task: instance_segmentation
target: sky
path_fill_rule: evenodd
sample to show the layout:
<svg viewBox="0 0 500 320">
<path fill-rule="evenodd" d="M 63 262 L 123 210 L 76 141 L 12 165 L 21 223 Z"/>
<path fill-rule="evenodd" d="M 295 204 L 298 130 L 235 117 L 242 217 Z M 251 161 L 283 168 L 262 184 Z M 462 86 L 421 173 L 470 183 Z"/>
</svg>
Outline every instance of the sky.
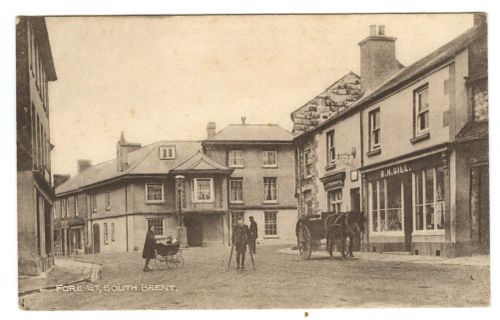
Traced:
<svg viewBox="0 0 500 320">
<path fill-rule="evenodd" d="M 339 78 L 351 71 L 359 74 L 359 42 L 369 34 L 369 24 L 385 25 L 387 35 L 396 37 L 396 56 L 401 63 L 409 65 L 459 35 L 473 25 L 473 17 L 469 14 L 439 14 L 393 15 L 270 15 L 265 16 L 85 17 L 47 17 L 46 21 L 58 80 L 49 84 L 51 141 L 56 146 L 52 153 L 52 174 L 76 174 L 78 159 L 89 159 L 95 164 L 114 158 L 116 154 L 116 144 L 123 130 L 127 141 L 145 145 L 161 140 L 203 140 L 206 136 L 206 124 L 211 121 L 217 122 L 217 131 L 232 123 L 239 123 L 244 115 L 249 123 L 275 123 L 290 131 L 292 127 L 290 113 L 320 93 Z"/>
</svg>

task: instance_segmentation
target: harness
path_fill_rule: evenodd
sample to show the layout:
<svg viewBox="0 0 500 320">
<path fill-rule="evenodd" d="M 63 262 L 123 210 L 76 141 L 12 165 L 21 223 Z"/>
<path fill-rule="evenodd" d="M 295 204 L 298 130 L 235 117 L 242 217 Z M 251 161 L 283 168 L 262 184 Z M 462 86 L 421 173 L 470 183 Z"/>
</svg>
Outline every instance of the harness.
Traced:
<svg viewBox="0 0 500 320">
<path fill-rule="evenodd" d="M 338 216 L 336 218 L 333 223 L 333 224 L 326 225 L 325 228 L 327 228 L 331 226 L 336 226 L 341 227 L 344 225 L 347 230 L 350 234 L 355 234 L 355 231 L 353 230 L 348 222 L 348 213 L 346 212 L 344 213 L 342 213 Z M 359 230 L 359 226 L 360 225 L 356 224 L 358 231 L 361 231 Z M 344 218 L 343 225 L 341 223 L 341 219 Z"/>
</svg>

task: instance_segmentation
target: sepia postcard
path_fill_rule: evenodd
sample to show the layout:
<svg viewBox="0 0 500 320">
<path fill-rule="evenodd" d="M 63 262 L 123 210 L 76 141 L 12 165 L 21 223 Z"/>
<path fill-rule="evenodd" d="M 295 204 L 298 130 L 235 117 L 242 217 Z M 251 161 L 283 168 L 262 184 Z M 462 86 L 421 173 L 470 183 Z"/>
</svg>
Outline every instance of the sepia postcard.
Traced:
<svg viewBox="0 0 500 320">
<path fill-rule="evenodd" d="M 99 16 L 17 16 L 16 21 L 16 69 L 18 300 L 21 310 L 266 309 L 430 307 L 490 307 L 490 228 L 488 102 L 488 18 L 486 13 L 461 13 Z"/>
</svg>

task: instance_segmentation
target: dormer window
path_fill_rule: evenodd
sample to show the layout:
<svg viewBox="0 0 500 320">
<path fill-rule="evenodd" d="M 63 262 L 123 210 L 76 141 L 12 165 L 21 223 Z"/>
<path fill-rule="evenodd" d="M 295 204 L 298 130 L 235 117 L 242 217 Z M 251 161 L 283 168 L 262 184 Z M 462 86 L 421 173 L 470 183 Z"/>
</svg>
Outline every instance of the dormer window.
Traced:
<svg viewBox="0 0 500 320">
<path fill-rule="evenodd" d="M 175 159 L 176 157 L 176 153 L 175 146 L 161 146 L 160 149 L 160 159 L 163 160 Z"/>
</svg>

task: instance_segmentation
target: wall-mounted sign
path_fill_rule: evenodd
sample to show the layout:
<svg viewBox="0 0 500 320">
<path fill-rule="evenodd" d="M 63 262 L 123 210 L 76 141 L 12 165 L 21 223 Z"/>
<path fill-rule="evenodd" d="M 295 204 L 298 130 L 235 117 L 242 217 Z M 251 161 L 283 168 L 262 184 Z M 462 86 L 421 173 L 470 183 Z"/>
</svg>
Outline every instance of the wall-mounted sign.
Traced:
<svg viewBox="0 0 500 320">
<path fill-rule="evenodd" d="M 350 178 L 352 182 L 353 180 L 353 182 L 358 180 L 359 177 L 358 170 L 352 170 L 350 173 Z"/>
<path fill-rule="evenodd" d="M 400 165 L 393 166 L 385 169 L 380 170 L 380 177 L 383 178 L 406 173 L 412 171 L 408 164 L 402 164 Z"/>
<path fill-rule="evenodd" d="M 345 172 L 339 172 L 332 175 L 329 175 L 319 179 L 323 182 L 325 190 L 329 190 L 335 188 L 343 187 L 344 185 L 345 176 Z"/>
<path fill-rule="evenodd" d="M 344 180 L 334 180 L 336 181 L 325 182 L 324 185 L 325 190 L 329 190 L 332 189 L 342 187 L 344 186 Z"/>
</svg>

